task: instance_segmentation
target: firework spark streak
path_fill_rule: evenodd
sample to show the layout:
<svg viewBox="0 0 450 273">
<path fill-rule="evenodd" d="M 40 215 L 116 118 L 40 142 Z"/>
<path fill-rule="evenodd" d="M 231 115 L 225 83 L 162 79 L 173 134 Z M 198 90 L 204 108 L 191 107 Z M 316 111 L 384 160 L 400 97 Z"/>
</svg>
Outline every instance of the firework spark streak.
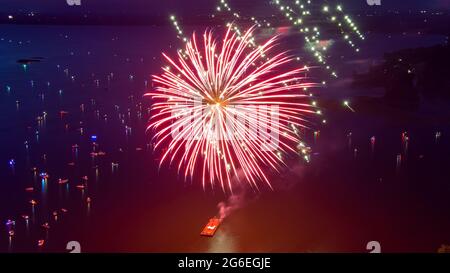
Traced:
<svg viewBox="0 0 450 273">
<path fill-rule="evenodd" d="M 213 189 L 219 183 L 223 191 L 233 192 L 232 181 L 246 182 L 256 189 L 260 189 L 258 183 L 265 183 L 272 188 L 266 172 L 270 170 L 279 171 L 284 164 L 281 154 L 296 153 L 296 147 L 299 142 L 297 127 L 307 127 L 307 115 L 316 113 L 308 102 L 308 96 L 300 91 L 316 85 L 305 80 L 304 72 L 307 68 L 289 69 L 295 60 L 285 52 L 279 53 L 261 63 L 261 54 L 266 54 L 274 49 L 277 37 L 272 38 L 257 48 L 251 48 L 252 27 L 239 37 L 228 27 L 225 35 L 218 44 L 211 31 L 206 31 L 200 43 L 194 33 L 183 54 L 179 53 L 176 61 L 163 53 L 169 64 L 160 76 L 152 76 L 157 88 L 145 95 L 153 98 L 152 115 L 148 129 L 154 130 L 155 149 L 163 148 L 160 164 L 166 161 L 177 164 L 179 172 L 184 172 L 184 176 L 193 178 L 195 172 L 201 170 L 203 188 L 209 183 Z M 239 170 L 242 175 L 237 175 Z"/>
</svg>

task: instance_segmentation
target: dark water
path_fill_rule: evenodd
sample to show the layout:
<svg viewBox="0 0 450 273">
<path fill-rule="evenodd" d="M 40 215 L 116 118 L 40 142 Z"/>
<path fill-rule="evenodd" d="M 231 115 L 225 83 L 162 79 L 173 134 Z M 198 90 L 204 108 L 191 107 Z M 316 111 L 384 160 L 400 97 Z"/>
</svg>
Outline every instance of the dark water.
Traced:
<svg viewBox="0 0 450 273">
<path fill-rule="evenodd" d="M 149 102 L 142 99 L 142 95 L 151 88 L 150 75 L 159 71 L 162 64 L 160 51 L 173 52 L 179 44 L 170 28 L 146 27 L 95 27 L 1 26 L 0 31 L 0 214 L 0 250 L 16 252 L 31 251 L 65 252 L 67 241 L 79 241 L 82 251 L 99 252 L 248 252 L 365 252 L 367 241 L 379 241 L 384 252 L 436 251 L 441 244 L 450 244 L 450 200 L 449 109 L 445 103 L 425 102 L 417 112 L 408 112 L 386 106 L 372 107 L 358 103 L 357 96 L 379 94 L 370 90 L 360 93 L 341 83 L 320 91 L 322 99 L 336 98 L 324 111 L 328 122 L 326 126 L 316 125 L 321 135 L 314 140 L 311 131 L 305 133 L 314 151 L 311 164 L 295 161 L 281 174 L 271 176 L 275 191 L 265 190 L 255 196 L 251 194 L 224 222 L 214 238 L 200 238 L 199 233 L 209 218 L 217 214 L 217 204 L 227 198 L 220 192 L 203 191 L 197 181 L 187 182 L 168 166 L 158 169 L 158 155 L 152 152 L 145 129 L 148 118 Z M 397 36 L 394 43 L 375 36 L 363 48 L 364 55 L 346 58 L 340 69 L 378 60 L 383 52 L 403 47 L 431 45 L 441 41 L 441 37 L 407 37 Z M 356 113 L 339 106 L 342 98 L 354 98 Z M 42 56 L 42 61 L 23 66 L 16 60 Z M 15 220 L 14 235 L 9 240 L 7 219 Z M 406 131 L 409 137 L 407 150 L 400 134 Z M 44 183 L 39 175 L 45 171 L 50 177 Z M 106 155 L 90 156 L 94 148 Z M 58 178 L 70 180 L 65 184 L 58 184 Z M 375 147 L 371 148 L 370 139 L 376 137 Z M 98 145 L 94 147 L 92 138 L 95 134 Z M 45 240 L 43 247 L 38 247 L 38 240 Z M 38 202 L 33 208 L 29 201 L 33 199 Z M 439 130 L 442 138 L 436 139 L 435 135 Z M 397 167 L 397 155 L 403 158 Z M 41 227 L 46 221 L 51 228 Z"/>
</svg>

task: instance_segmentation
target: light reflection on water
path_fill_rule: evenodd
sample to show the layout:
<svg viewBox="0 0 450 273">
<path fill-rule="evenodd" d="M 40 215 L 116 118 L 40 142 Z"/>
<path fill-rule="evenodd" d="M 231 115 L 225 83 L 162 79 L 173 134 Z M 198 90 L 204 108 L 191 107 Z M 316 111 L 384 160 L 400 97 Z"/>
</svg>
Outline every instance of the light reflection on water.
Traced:
<svg viewBox="0 0 450 273">
<path fill-rule="evenodd" d="M 211 253 L 233 253 L 238 252 L 238 248 L 236 247 L 236 243 L 233 235 L 228 231 L 226 227 L 221 227 L 218 231 L 214 237 L 209 240 L 209 246 L 206 252 Z"/>
</svg>

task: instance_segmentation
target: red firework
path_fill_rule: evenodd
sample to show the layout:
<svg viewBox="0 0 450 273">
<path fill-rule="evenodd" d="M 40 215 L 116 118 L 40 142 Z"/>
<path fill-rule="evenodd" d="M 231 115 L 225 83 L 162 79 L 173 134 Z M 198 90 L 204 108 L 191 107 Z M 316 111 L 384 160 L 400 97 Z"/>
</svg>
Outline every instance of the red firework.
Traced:
<svg viewBox="0 0 450 273">
<path fill-rule="evenodd" d="M 283 52 L 267 57 L 275 46 L 276 36 L 260 46 L 254 48 L 253 28 L 248 29 L 241 37 L 232 32 L 230 25 L 221 41 L 216 42 L 211 31 L 206 31 L 199 45 L 195 33 L 183 52 L 179 52 L 177 61 L 163 54 L 169 65 L 163 69 L 163 74 L 153 77 L 157 87 L 145 96 L 153 98 L 152 113 L 148 129 L 155 130 L 155 148 L 164 147 L 160 163 L 168 161 L 177 163 L 179 172 L 184 172 L 185 177 L 193 177 L 196 172 L 201 172 L 203 188 L 208 182 L 213 188 L 218 182 L 224 191 L 233 189 L 233 181 L 246 181 L 255 188 L 259 188 L 259 183 L 266 183 L 272 188 L 267 175 L 268 170 L 280 171 L 280 167 L 284 164 L 281 156 L 286 153 L 296 153 L 296 147 L 299 142 L 297 131 L 298 127 L 305 127 L 306 121 L 304 116 L 313 113 L 307 97 L 302 90 L 315 85 L 305 80 L 306 67 L 290 69 L 295 59 Z"/>
</svg>

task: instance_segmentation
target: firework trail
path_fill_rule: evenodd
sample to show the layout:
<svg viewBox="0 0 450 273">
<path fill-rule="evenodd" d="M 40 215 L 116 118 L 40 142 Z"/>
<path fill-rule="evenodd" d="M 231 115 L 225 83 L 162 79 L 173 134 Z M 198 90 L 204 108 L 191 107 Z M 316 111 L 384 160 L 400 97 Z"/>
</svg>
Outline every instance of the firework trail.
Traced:
<svg viewBox="0 0 450 273">
<path fill-rule="evenodd" d="M 349 14 L 345 14 L 342 4 L 332 5 L 329 1 L 297 0 L 270 0 L 266 2 L 280 12 L 281 17 L 275 17 L 278 22 L 283 16 L 287 23 L 297 30 L 304 36 L 307 52 L 311 54 L 316 61 L 328 71 L 333 78 L 338 78 L 337 73 L 327 61 L 329 55 L 328 50 L 328 45 L 323 45 L 323 39 L 328 40 L 327 35 L 320 30 L 317 21 L 330 23 L 331 28 L 342 36 L 343 41 L 358 52 L 361 51 L 353 40 L 352 36 L 360 37 L 358 38 L 364 41 L 365 37 Z M 242 22 L 240 12 L 232 9 L 230 4 L 225 0 L 219 0 L 216 9 L 217 12 L 225 12 L 233 16 L 234 20 Z M 271 22 L 264 19 L 259 20 L 255 17 L 249 18 L 256 27 L 273 28 L 275 21 Z M 235 31 L 239 32 L 239 29 L 236 25 Z"/>
<path fill-rule="evenodd" d="M 233 194 L 232 177 L 237 177 L 240 183 L 244 180 L 257 190 L 260 183 L 265 183 L 272 188 L 267 175 L 268 170 L 279 171 L 283 164 L 282 154 L 295 153 L 299 140 L 295 129 L 299 127 L 307 127 L 305 116 L 315 113 L 308 101 L 308 96 L 300 91 L 316 85 L 308 82 L 304 75 L 306 68 L 290 69 L 294 59 L 285 52 L 276 54 L 262 62 L 260 56 L 272 51 L 276 45 L 277 36 L 255 48 L 250 47 L 254 28 L 249 29 L 239 36 L 229 26 L 224 36 L 218 43 L 214 38 L 212 31 L 206 31 L 200 41 L 194 33 L 182 53 L 178 52 L 177 60 L 163 54 L 169 64 L 160 76 L 152 76 L 157 88 L 146 94 L 153 99 L 152 109 L 153 113 L 148 129 L 154 130 L 155 149 L 163 148 L 160 165 L 166 161 L 177 164 L 179 172 L 184 172 L 185 178 L 194 176 L 199 170 L 202 174 L 202 182 L 204 189 L 208 184 L 214 189 L 218 183 L 224 192 L 228 190 Z M 237 175 L 237 170 L 242 170 L 242 177 Z"/>
</svg>

